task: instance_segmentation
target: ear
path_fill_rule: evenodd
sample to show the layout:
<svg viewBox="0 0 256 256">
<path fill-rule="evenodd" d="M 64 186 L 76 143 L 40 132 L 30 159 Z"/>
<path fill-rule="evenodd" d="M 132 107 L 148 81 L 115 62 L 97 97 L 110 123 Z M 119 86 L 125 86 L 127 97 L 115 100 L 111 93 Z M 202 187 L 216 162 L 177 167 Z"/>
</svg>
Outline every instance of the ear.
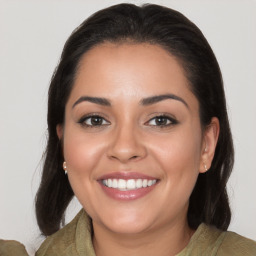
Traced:
<svg viewBox="0 0 256 256">
<path fill-rule="evenodd" d="M 63 125 L 59 124 L 56 126 L 56 132 L 59 139 L 60 141 L 63 137 Z"/>
<path fill-rule="evenodd" d="M 210 169 L 212 161 L 214 157 L 216 147 L 219 135 L 220 127 L 218 118 L 214 117 L 213 117 L 210 124 L 206 127 L 203 136 L 202 147 L 201 152 L 200 173 L 204 173 L 208 170 Z"/>
</svg>

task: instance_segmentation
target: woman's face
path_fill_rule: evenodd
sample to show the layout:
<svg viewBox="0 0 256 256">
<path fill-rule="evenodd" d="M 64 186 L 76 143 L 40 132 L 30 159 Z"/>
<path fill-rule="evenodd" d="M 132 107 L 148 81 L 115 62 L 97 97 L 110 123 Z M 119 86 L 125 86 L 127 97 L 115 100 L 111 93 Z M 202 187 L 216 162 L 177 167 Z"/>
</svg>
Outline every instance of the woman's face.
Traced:
<svg viewBox="0 0 256 256">
<path fill-rule="evenodd" d="M 57 127 L 58 136 L 64 139 L 64 157 L 67 164 L 68 177 L 73 190 L 78 199 L 92 219 L 94 225 L 119 233 L 138 233 L 186 222 L 186 218 L 189 198 L 199 173 L 204 171 L 204 164 L 210 164 L 205 147 L 211 147 L 214 132 L 203 133 L 200 125 L 199 114 L 199 103 L 190 90 L 182 68 L 174 57 L 160 47 L 147 44 L 118 44 L 105 43 L 94 48 L 85 54 L 81 61 L 75 83 L 65 109 L 65 125 Z"/>
</svg>

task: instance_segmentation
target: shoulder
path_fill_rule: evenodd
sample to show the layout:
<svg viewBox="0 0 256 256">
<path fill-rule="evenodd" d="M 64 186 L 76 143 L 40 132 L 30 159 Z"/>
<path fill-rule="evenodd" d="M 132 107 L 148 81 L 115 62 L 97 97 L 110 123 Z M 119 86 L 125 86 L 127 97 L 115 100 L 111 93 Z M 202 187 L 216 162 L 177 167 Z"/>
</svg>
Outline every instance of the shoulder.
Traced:
<svg viewBox="0 0 256 256">
<path fill-rule="evenodd" d="M 202 223 L 195 232 L 186 248 L 180 253 L 176 256 L 185 256 L 189 255 L 202 256 L 231 256 L 229 255 L 236 256 L 256 256 L 256 242 L 252 240 L 248 239 L 233 232 L 220 230 L 212 226 L 207 225 Z"/>
<path fill-rule="evenodd" d="M 256 255 L 256 242 L 250 239 L 244 237 L 233 232 L 225 232 L 224 231 L 225 235 L 221 244 L 219 248 L 218 253 L 217 255 L 222 256 L 228 255 L 239 256 L 241 255 L 246 256 L 251 256 Z"/>
<path fill-rule="evenodd" d="M 16 241 L 6 240 L 4 240 L 0 239 L 0 255 L 3 256 L 18 256 L 16 255 L 23 256 L 28 256 L 28 254 L 25 249 L 24 245 Z"/>
<path fill-rule="evenodd" d="M 84 213 L 85 212 L 81 210 L 73 220 L 63 228 L 58 231 L 52 235 L 48 237 L 47 237 L 38 250 L 36 254 L 36 256 L 44 256 L 49 255 L 53 256 L 68 255 L 78 255 L 75 244 L 76 230 L 78 221 Z"/>
</svg>

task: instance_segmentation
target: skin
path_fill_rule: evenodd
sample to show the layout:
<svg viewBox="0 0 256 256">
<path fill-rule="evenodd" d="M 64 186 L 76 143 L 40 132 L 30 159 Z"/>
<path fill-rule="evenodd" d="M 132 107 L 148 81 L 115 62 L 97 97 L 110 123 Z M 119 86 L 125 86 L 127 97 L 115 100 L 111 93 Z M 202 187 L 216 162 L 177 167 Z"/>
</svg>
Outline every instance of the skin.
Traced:
<svg viewBox="0 0 256 256">
<path fill-rule="evenodd" d="M 212 118 L 212 122 L 206 129 L 202 129 L 199 117 L 199 102 L 189 88 L 189 84 L 179 63 L 173 56 L 159 46 L 146 44 L 117 44 L 105 43 L 93 48 L 83 56 L 75 82 L 65 110 L 65 125 L 57 125 L 57 135 L 63 140 L 64 150 L 64 157 L 67 164 L 68 178 L 76 196 L 93 221 L 94 234 L 93 241 L 97 256 L 120 255 L 164 255 L 168 256 L 177 254 L 186 246 L 194 231 L 189 228 L 186 220 L 189 199 L 199 173 L 206 171 L 204 164 L 209 169 L 213 158 L 219 131 L 219 123 L 217 118 Z M 157 178 L 158 182 L 153 190 L 145 196 L 135 200 L 125 201 L 115 200 L 104 193 L 98 181 L 100 176 L 114 172 L 131 172 L 131 170 Z M 169 93 L 180 97 L 184 102 L 174 99 L 167 99 L 148 105 L 142 105 L 141 100 L 145 98 Z M 82 101 L 73 106 L 78 99 L 83 96 L 98 97 L 104 98 L 111 102 L 111 106 L 106 106 L 86 101 Z M 94 114 L 101 116 L 101 125 L 95 125 L 95 119 L 84 118 L 81 125 L 81 118 Z M 161 119 L 163 123 L 157 123 L 155 116 L 168 116 Z"/>
</svg>

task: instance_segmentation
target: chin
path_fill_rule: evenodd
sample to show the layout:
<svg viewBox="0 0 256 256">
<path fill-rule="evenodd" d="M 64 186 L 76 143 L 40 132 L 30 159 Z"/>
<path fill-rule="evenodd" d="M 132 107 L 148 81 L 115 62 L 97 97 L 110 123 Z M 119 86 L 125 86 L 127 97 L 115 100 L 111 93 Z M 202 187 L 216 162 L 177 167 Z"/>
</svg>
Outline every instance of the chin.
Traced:
<svg viewBox="0 0 256 256">
<path fill-rule="evenodd" d="M 105 215 L 100 219 L 103 221 L 99 221 L 98 224 L 102 225 L 109 230 L 110 230 L 115 233 L 124 234 L 136 234 L 141 233 L 148 229 L 152 225 L 149 223 L 154 223 L 154 221 L 150 222 L 151 221 L 145 218 L 145 214 L 135 214 L 130 212 L 125 214 L 118 214 L 118 212 L 114 213 L 116 214 L 111 214 L 109 217 Z"/>
<path fill-rule="evenodd" d="M 148 225 L 146 225 L 143 223 L 130 222 L 122 223 L 124 222 L 120 222 L 118 223 L 111 223 L 111 225 L 107 226 L 108 229 L 115 233 L 126 235 L 132 235 L 141 233 L 145 232 L 148 228 Z"/>
</svg>

